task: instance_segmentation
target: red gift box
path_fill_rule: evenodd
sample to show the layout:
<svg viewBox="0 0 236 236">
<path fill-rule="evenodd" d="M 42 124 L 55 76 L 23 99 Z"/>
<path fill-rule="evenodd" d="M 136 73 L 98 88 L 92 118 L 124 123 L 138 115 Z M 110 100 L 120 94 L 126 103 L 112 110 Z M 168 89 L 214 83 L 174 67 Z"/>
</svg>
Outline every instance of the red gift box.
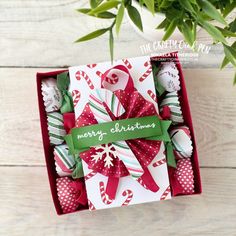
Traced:
<svg viewBox="0 0 236 236">
<path fill-rule="evenodd" d="M 58 198 L 57 194 L 56 183 L 57 174 L 56 172 L 53 151 L 53 145 L 51 147 L 48 133 L 47 122 L 47 116 L 44 105 L 41 89 L 41 83 L 43 79 L 47 78 L 52 77 L 56 78 L 57 75 L 68 70 L 61 70 L 57 71 L 42 73 L 37 73 L 37 83 L 38 101 L 40 116 L 41 127 L 43 143 L 45 158 L 47 169 L 50 186 L 52 196 L 55 207 L 58 215 L 63 214 Z M 162 56 L 151 57 L 151 61 L 154 62 L 172 61 L 176 62 L 176 65 L 179 71 L 180 79 L 180 83 L 181 89 L 179 92 L 180 98 L 180 102 L 185 123 L 189 128 L 191 133 L 193 148 L 193 153 L 191 159 L 194 175 L 194 187 L 195 191 L 194 194 L 200 194 L 202 191 L 198 158 L 197 150 L 196 145 L 194 134 L 190 110 L 186 88 L 183 74 L 181 66 L 178 59 L 177 52 Z M 88 207 L 80 207 L 77 211 L 88 209 Z"/>
</svg>

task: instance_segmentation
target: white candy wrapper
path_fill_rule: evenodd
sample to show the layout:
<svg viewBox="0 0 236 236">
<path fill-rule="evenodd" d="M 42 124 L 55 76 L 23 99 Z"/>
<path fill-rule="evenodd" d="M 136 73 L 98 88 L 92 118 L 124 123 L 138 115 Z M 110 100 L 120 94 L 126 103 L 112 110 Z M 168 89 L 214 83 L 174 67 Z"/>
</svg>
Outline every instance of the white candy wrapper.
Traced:
<svg viewBox="0 0 236 236">
<path fill-rule="evenodd" d="M 45 108 L 46 112 L 51 112 L 58 111 L 60 108 L 62 104 L 62 96 L 60 91 L 57 87 L 57 83 L 56 79 L 52 78 L 47 78 L 42 81 L 42 85 L 41 87 L 43 98 Z"/>
<path fill-rule="evenodd" d="M 188 158 L 192 156 L 193 149 L 191 137 L 189 128 L 186 126 L 182 126 L 174 128 L 170 131 L 171 140 L 173 144 L 175 153 L 177 156 L 177 158 Z"/>
<path fill-rule="evenodd" d="M 167 63 L 163 64 L 161 68 L 157 74 L 157 81 L 164 87 L 166 91 L 170 92 L 179 91 L 180 89 L 179 72 L 174 62 L 169 62 L 171 63 Z"/>
</svg>

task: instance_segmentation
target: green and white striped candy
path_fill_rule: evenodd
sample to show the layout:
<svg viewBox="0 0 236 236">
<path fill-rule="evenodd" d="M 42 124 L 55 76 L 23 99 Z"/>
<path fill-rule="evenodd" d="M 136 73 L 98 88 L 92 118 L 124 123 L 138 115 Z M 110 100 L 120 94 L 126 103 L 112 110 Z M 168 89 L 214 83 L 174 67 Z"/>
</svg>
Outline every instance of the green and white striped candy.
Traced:
<svg viewBox="0 0 236 236">
<path fill-rule="evenodd" d="M 63 143 L 64 141 L 64 137 L 66 134 L 66 132 L 64 128 L 63 117 L 59 112 L 50 112 L 52 113 L 47 113 L 48 128 L 49 134 L 50 144 L 55 145 L 59 145 Z"/>
<path fill-rule="evenodd" d="M 160 110 L 161 112 L 164 106 L 168 106 L 170 109 L 171 114 L 170 119 L 172 120 L 173 124 L 177 124 L 185 122 L 184 121 L 180 104 L 177 91 L 172 92 L 168 93 L 167 93 L 165 97 L 162 101 L 160 105 Z"/>
<path fill-rule="evenodd" d="M 68 147 L 66 144 L 62 144 L 62 145 L 55 146 L 54 151 L 54 157 L 55 161 L 56 169 L 57 172 L 60 177 L 67 176 L 72 176 L 72 174 L 75 168 L 75 161 L 73 155 L 70 155 L 69 152 Z"/>
<path fill-rule="evenodd" d="M 173 128 L 170 132 L 170 135 L 172 143 L 174 147 L 175 153 L 177 156 L 177 158 L 188 158 L 192 156 L 193 149 L 191 137 L 189 128 L 186 126 L 181 126 Z"/>
</svg>

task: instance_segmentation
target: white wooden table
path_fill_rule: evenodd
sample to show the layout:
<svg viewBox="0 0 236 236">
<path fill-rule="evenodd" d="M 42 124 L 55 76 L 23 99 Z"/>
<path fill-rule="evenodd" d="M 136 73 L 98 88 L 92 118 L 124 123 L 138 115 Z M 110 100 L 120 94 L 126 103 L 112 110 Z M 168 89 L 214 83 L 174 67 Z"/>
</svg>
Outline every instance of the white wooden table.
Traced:
<svg viewBox="0 0 236 236">
<path fill-rule="evenodd" d="M 95 41 L 79 44 L 72 43 L 76 38 L 104 25 L 103 21 L 88 18 L 73 11 L 79 7 L 84 6 L 87 1 L 59 0 L 0 0 L 0 7 L 0 168 L 1 172 L 0 195 L 0 235 L 14 236 L 19 235 L 79 235 L 83 236 L 96 235 L 182 235 L 236 235 L 236 122 L 236 87 L 232 87 L 233 69 L 218 71 L 218 66 L 222 56 L 222 47 L 212 47 L 209 54 L 200 54 L 198 62 L 185 66 L 184 73 L 186 80 L 198 146 L 203 186 L 203 194 L 199 196 L 178 197 L 172 200 L 101 211 L 91 212 L 84 212 L 58 217 L 55 212 L 50 194 L 42 147 L 36 92 L 35 73 L 39 71 L 49 71 L 73 65 L 109 60 L 109 55 L 106 36 L 100 38 Z M 141 38 L 125 20 L 120 38 L 116 41 L 115 58 L 138 56 L 142 55 L 140 46 L 149 42 Z M 208 38 L 204 32 L 199 32 L 199 40 L 208 44 Z"/>
</svg>

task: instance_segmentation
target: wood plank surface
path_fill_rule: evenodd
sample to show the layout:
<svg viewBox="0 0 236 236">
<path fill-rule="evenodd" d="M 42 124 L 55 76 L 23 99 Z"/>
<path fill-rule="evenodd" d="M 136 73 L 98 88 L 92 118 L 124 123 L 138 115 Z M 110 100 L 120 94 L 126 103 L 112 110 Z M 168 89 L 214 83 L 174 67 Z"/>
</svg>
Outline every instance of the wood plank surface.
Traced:
<svg viewBox="0 0 236 236">
<path fill-rule="evenodd" d="M 192 116 L 195 129 L 199 153 L 200 165 L 204 167 L 236 167 L 236 161 L 235 157 L 236 147 L 236 127 L 235 123 L 236 111 L 236 96 L 235 87 L 232 86 L 233 71 L 231 69 L 220 71 L 217 69 L 185 69 L 184 72 L 192 112 Z M 0 121 L 0 148 L 1 152 L 0 165 L 44 165 L 44 159 L 42 149 L 41 135 L 38 111 L 35 76 L 37 71 L 48 71 L 56 69 L 43 69 L 37 68 L 31 69 L 11 68 L 2 68 L 0 71 L 1 78 L 0 83 L 0 108 L 1 112 Z"/>
<path fill-rule="evenodd" d="M 78 1 L 72 0 L 0 0 L 0 66 L 10 67 L 14 66 L 23 67 L 60 67 L 70 65 L 76 65 L 109 60 L 109 52 L 107 35 L 100 37 L 95 40 L 79 44 L 73 44 L 76 39 L 96 29 L 106 27 L 111 24 L 106 20 L 101 19 L 99 20 L 82 14 L 75 11 L 75 9 L 88 6 L 88 0 L 82 0 Z M 135 31 L 125 17 L 120 35 L 115 44 L 115 58 L 122 58 L 142 55 L 141 46 L 150 43 L 152 51 L 147 54 L 179 50 L 185 53 L 192 53 L 192 51 L 185 48 L 184 49 L 173 47 L 164 48 L 160 47 L 154 48 L 152 42 L 145 40 Z M 186 67 L 210 68 L 214 67 L 218 67 L 223 57 L 222 53 L 223 51 L 221 46 L 211 46 L 210 53 L 204 53 L 200 51 L 196 62 L 186 63 Z M 212 41 L 206 32 L 201 29 L 198 33 L 198 44 L 210 45 Z M 234 14 L 231 18 L 235 17 Z"/>
<path fill-rule="evenodd" d="M 1 175 L 1 181 L 0 190 L 1 194 L 0 201 L 1 208 L 0 215 L 0 235 L 8 235 L 13 236 L 24 235 L 28 236 L 61 235 L 65 236 L 76 235 L 80 236 L 109 235 L 117 236 L 124 235 L 133 235 L 142 236 L 147 234 L 151 236 L 166 235 L 196 236 L 203 235 L 236 235 L 235 223 L 236 213 L 235 209 L 236 201 L 236 190 L 235 186 L 236 178 L 235 169 L 211 169 L 205 168 L 201 170 L 204 189 L 204 193 L 200 195 L 188 197 L 178 197 L 174 199 L 161 202 L 150 203 L 121 208 L 117 208 L 92 212 L 86 211 L 75 214 L 64 215 L 60 217 L 56 215 L 50 195 L 46 171 L 45 167 L 0 167 Z"/>
</svg>

